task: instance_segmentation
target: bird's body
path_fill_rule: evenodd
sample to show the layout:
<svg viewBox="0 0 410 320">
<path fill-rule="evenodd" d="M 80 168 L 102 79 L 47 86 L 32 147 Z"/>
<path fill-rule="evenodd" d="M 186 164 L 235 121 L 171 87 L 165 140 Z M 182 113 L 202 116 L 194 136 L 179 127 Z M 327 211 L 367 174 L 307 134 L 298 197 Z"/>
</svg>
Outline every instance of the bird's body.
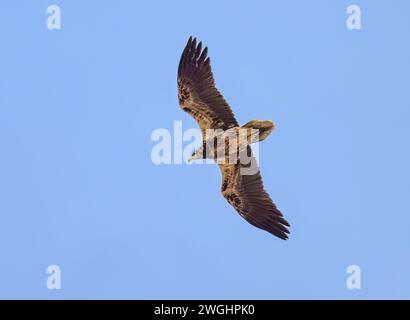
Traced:
<svg viewBox="0 0 410 320">
<path fill-rule="evenodd" d="M 270 233 L 282 239 L 287 239 L 289 225 L 264 189 L 260 172 L 255 159 L 252 155 L 250 144 L 256 142 L 264 140 L 271 132 L 274 126 L 272 121 L 265 121 L 253 120 L 241 127 L 235 118 L 230 107 L 215 86 L 214 80 L 210 64 L 210 59 L 207 55 L 207 48 L 202 49 L 202 44 L 191 37 L 188 42 L 182 54 L 178 69 L 178 97 L 181 108 L 192 116 L 198 123 L 201 129 L 203 138 L 203 146 L 194 153 L 191 159 L 206 158 L 212 158 L 217 162 L 222 174 L 221 193 L 243 218 L 253 225 Z"/>
</svg>

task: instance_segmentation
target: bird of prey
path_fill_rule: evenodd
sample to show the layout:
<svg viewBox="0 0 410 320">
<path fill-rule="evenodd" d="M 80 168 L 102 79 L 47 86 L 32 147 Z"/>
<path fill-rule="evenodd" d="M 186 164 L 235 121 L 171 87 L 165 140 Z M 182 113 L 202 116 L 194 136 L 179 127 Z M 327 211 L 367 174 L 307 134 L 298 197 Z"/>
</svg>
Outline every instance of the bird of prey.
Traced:
<svg viewBox="0 0 410 320">
<path fill-rule="evenodd" d="M 212 152 L 207 152 L 209 144 L 214 146 L 213 139 L 210 144 L 206 133 L 210 129 L 217 130 L 224 137 L 228 133 L 235 135 L 241 128 L 246 130 L 253 129 L 258 133 L 251 142 L 264 140 L 271 132 L 274 127 L 274 122 L 253 120 L 240 127 L 229 105 L 216 87 L 208 55 L 208 49 L 202 47 L 202 43 L 190 37 L 180 59 L 177 78 L 179 103 L 181 108 L 195 119 L 201 128 L 203 139 L 203 146 L 193 153 L 191 159 L 206 158 L 216 159 L 217 146 Z M 235 154 L 239 157 L 233 161 L 217 162 L 222 174 L 222 184 L 221 193 L 243 218 L 251 224 L 280 238 L 286 240 L 289 233 L 288 227 L 290 226 L 271 199 L 269 194 L 265 191 L 258 166 L 251 174 L 242 174 L 244 168 L 249 167 L 249 163 L 256 163 L 249 145 L 244 146 L 238 143 L 238 147 L 227 150 L 223 156 Z M 247 164 L 240 160 L 246 155 L 251 159 Z M 247 140 L 252 135 L 247 132 Z M 245 150 L 245 155 L 239 149 Z"/>
</svg>

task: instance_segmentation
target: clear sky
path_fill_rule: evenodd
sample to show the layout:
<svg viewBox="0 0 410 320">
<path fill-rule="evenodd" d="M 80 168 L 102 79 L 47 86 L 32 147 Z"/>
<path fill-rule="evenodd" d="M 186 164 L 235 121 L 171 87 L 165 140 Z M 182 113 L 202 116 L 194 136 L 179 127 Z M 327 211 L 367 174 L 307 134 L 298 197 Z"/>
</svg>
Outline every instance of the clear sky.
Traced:
<svg viewBox="0 0 410 320">
<path fill-rule="evenodd" d="M 0 2 L 0 298 L 136 298 L 140 299 L 215 298 L 249 299 L 324 298 L 356 299 L 377 298 L 410 298 L 410 151 L 410 90 L 409 1 L 110 1 L 9 1 Z M 260 163 L 266 189 L 292 225 L 290 239 L 282 241 L 246 223 L 220 195 L 221 176 L 217 166 L 155 165 L 151 160 L 151 134 L 155 129 L 165 128 L 173 132 L 173 122 L 181 119 L 184 130 L 198 127 L 192 118 L 178 108 L 176 84 L 176 70 L 180 55 L 190 34 L 199 37 L 208 47 L 217 84 L 242 124 L 252 119 L 273 119 L 276 129 L 260 146 Z M 55 3 L 61 7 L 62 29 L 50 31 L 46 26 L 46 7 Z M 352 3 L 360 6 L 362 13 L 362 30 L 348 30 L 346 8 Z M 349 290 L 346 286 L 346 267 L 357 264 L 361 269 L 361 290 Z M 61 290 L 49 290 L 46 285 L 48 265 L 58 265 L 61 270 Z"/>
</svg>

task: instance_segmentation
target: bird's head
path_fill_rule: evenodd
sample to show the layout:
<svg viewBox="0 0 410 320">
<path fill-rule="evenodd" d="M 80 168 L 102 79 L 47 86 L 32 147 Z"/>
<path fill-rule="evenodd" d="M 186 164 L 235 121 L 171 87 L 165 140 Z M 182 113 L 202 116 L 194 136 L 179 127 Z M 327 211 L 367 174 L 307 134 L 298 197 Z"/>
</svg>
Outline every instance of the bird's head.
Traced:
<svg viewBox="0 0 410 320">
<path fill-rule="evenodd" d="M 202 148 L 201 148 L 197 150 L 195 150 L 193 151 L 190 158 L 189 157 L 188 162 L 195 161 L 193 160 L 203 159 L 203 155 Z"/>
</svg>

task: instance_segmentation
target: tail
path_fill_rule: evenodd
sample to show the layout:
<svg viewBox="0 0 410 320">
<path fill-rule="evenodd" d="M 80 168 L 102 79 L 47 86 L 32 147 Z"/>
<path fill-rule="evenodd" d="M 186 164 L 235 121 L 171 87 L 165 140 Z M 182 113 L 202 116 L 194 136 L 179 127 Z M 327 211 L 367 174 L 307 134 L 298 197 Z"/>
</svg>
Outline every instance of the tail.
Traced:
<svg viewBox="0 0 410 320">
<path fill-rule="evenodd" d="M 253 137 L 253 133 L 252 136 L 251 140 L 253 144 L 253 142 L 262 141 L 271 133 L 275 126 L 273 122 L 269 120 L 259 121 L 261 120 L 252 120 L 242 126 L 242 128 L 259 130 L 257 131 L 259 136 Z"/>
</svg>

